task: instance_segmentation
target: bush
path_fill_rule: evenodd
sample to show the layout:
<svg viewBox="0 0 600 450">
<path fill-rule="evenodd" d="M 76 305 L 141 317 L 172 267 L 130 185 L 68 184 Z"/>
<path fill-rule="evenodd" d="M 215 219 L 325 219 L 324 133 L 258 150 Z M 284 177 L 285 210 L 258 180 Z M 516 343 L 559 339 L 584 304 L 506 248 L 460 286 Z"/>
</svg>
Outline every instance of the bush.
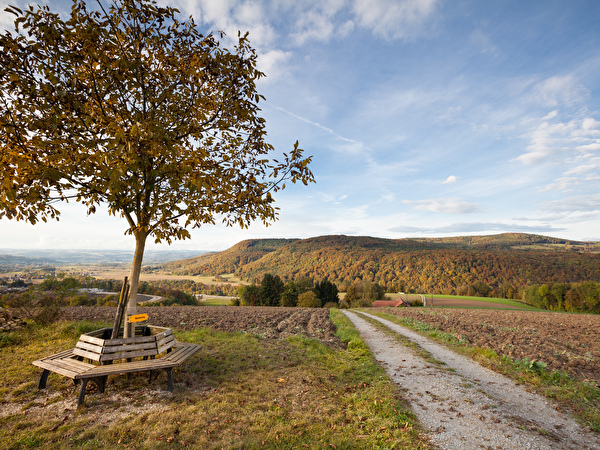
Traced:
<svg viewBox="0 0 600 450">
<path fill-rule="evenodd" d="M 37 324 L 42 325 L 47 325 L 57 321 L 63 301 L 51 292 L 40 292 L 31 288 L 24 293 L 13 295 L 7 295 L 2 298 L 7 306 L 16 310 L 21 318 L 31 320 Z"/>
<path fill-rule="evenodd" d="M 372 299 L 366 298 L 359 298 L 351 302 L 350 306 L 354 308 L 367 307 L 372 307 L 373 301 Z"/>
<path fill-rule="evenodd" d="M 95 302 L 91 299 L 87 297 L 89 296 L 82 294 L 80 295 L 72 296 L 69 302 L 70 306 L 89 306 L 93 304 Z"/>
<path fill-rule="evenodd" d="M 312 291 L 308 291 L 303 293 L 298 296 L 298 302 L 297 306 L 300 307 L 317 308 L 321 307 L 321 300 L 317 298 L 316 294 Z"/>
</svg>

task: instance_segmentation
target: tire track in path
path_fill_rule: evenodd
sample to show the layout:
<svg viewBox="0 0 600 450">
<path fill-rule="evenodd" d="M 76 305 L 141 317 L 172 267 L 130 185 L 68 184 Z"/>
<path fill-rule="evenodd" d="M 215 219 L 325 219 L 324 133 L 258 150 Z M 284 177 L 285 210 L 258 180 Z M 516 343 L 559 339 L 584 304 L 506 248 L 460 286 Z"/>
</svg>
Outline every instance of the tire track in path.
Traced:
<svg viewBox="0 0 600 450">
<path fill-rule="evenodd" d="M 591 430 L 583 428 L 572 418 L 558 411 L 550 400 L 529 392 L 512 381 L 400 325 L 367 313 L 342 311 L 352 322 L 379 363 L 396 383 L 421 423 L 428 431 L 431 442 L 443 449 L 578 449 L 600 449 L 600 437 Z M 442 366 L 429 362 L 391 336 L 371 324 L 359 315 L 365 316 L 378 321 L 394 332 L 404 336 L 426 351 L 436 360 L 442 362 Z"/>
</svg>

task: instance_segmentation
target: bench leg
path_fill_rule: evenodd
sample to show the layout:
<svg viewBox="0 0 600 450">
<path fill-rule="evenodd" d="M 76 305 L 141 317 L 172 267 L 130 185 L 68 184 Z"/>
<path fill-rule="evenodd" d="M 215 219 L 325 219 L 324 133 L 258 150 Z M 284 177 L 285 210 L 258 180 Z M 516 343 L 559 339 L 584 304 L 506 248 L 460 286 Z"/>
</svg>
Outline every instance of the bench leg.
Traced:
<svg viewBox="0 0 600 450">
<path fill-rule="evenodd" d="M 38 389 L 44 389 L 46 388 L 47 380 L 49 374 L 49 370 L 48 369 L 44 369 L 41 375 L 38 386 Z"/>
<path fill-rule="evenodd" d="M 105 389 L 105 384 L 108 377 L 109 376 L 104 376 L 100 377 L 90 378 L 90 381 L 94 382 L 98 388 L 99 393 L 104 393 Z"/>
<path fill-rule="evenodd" d="M 167 368 L 166 371 L 167 371 L 168 381 L 168 391 L 173 392 L 173 379 L 172 368 Z"/>
<path fill-rule="evenodd" d="M 81 382 L 81 386 L 79 395 L 78 400 L 78 407 L 84 404 L 84 400 L 85 398 L 88 379 L 83 379 Z"/>
</svg>

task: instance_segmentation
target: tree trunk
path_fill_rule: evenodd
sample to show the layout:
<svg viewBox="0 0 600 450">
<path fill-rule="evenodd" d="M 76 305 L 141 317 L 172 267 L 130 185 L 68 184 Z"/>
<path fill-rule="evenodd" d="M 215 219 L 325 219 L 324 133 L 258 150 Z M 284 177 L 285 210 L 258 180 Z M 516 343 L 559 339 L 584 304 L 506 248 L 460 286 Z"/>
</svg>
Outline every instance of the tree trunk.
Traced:
<svg viewBox="0 0 600 450">
<path fill-rule="evenodd" d="M 147 235 L 146 231 L 136 231 L 134 233 L 136 241 L 136 245 L 134 257 L 130 275 L 130 286 L 128 303 L 124 322 L 124 338 L 134 337 L 135 323 L 129 323 L 129 316 L 136 315 L 138 285 L 140 276 Z"/>
</svg>

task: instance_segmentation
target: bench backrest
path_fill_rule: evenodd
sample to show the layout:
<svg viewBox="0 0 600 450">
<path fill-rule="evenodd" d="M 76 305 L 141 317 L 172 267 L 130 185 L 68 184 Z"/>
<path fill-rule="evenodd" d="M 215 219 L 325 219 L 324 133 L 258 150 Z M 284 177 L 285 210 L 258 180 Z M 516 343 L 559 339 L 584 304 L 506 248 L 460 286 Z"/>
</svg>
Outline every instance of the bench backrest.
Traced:
<svg viewBox="0 0 600 450">
<path fill-rule="evenodd" d="M 73 352 L 74 354 L 94 361 L 105 362 L 122 359 L 153 356 L 157 356 L 171 348 L 175 344 L 175 340 L 172 330 L 167 328 L 146 326 L 148 327 L 136 327 L 136 337 L 126 338 L 109 339 L 112 330 L 109 328 L 99 330 L 81 335 Z"/>
</svg>

